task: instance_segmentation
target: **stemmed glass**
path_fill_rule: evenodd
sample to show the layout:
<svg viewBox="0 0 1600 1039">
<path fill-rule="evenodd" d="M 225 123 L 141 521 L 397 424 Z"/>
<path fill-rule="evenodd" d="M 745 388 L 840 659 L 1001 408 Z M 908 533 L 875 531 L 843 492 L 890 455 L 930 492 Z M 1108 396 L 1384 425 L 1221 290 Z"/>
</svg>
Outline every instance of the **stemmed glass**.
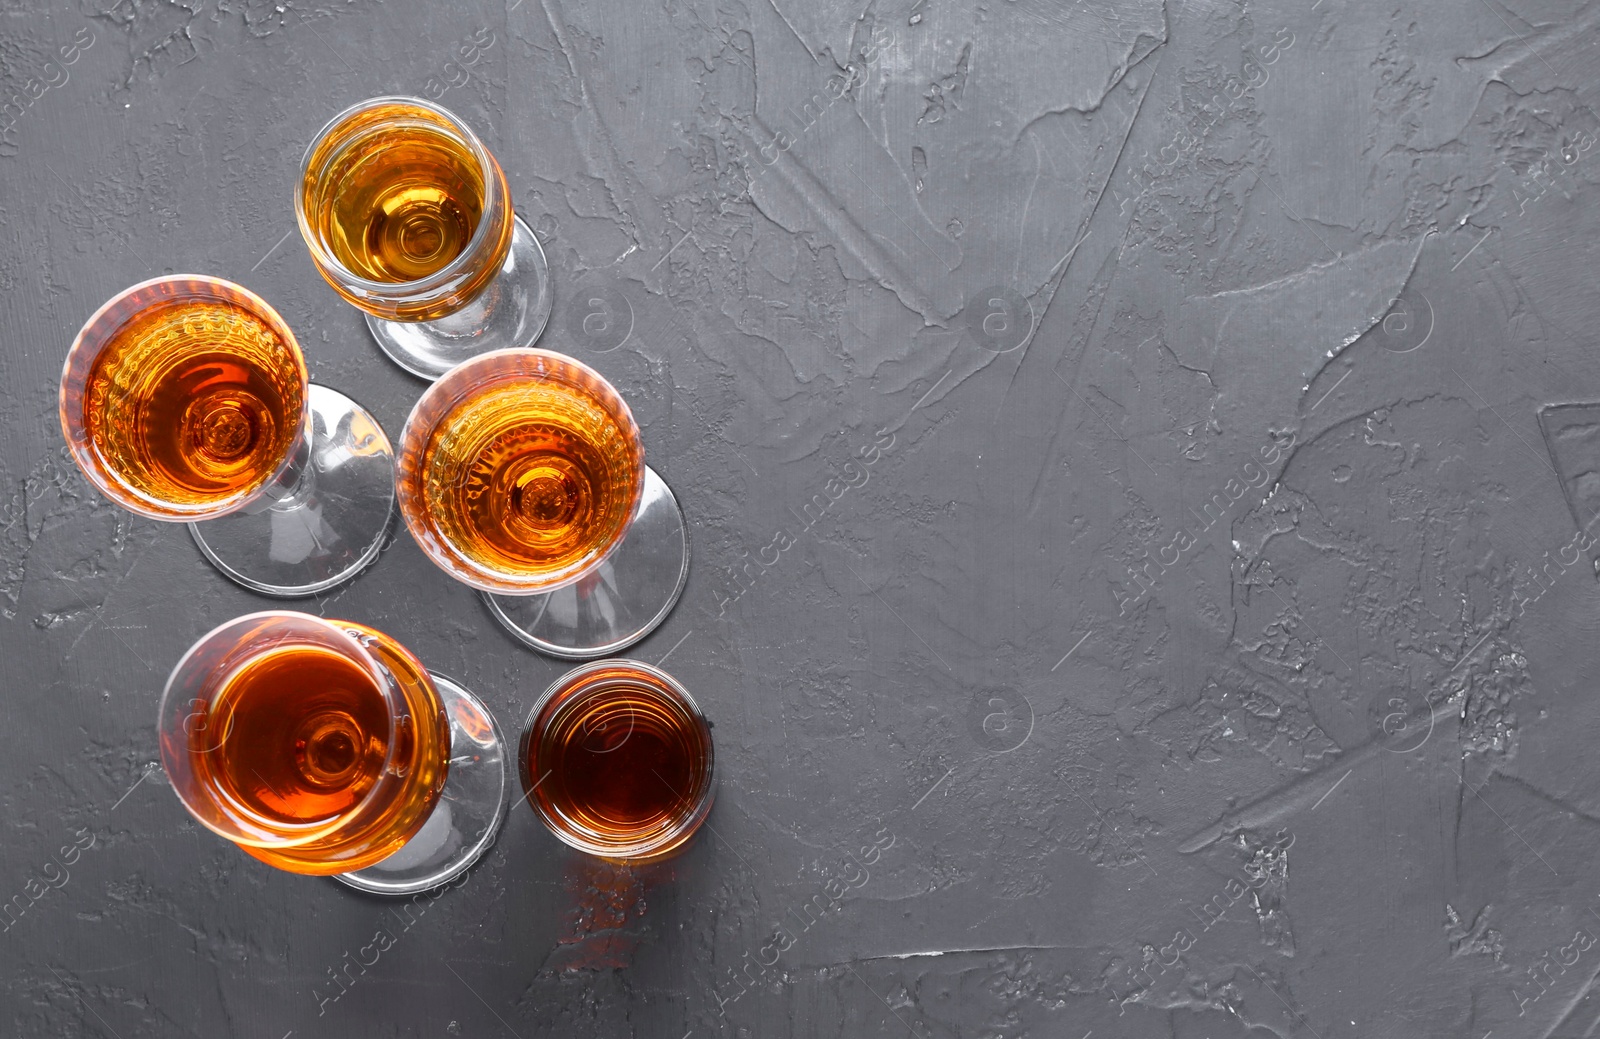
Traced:
<svg viewBox="0 0 1600 1039">
<path fill-rule="evenodd" d="M 232 580 L 257 592 L 286 597 L 314 594 L 354 576 L 379 554 L 395 501 L 391 446 L 375 418 L 345 395 L 311 383 L 295 336 L 275 310 L 254 293 L 222 279 L 186 274 L 153 279 L 131 287 L 104 304 L 82 327 L 67 356 L 60 385 L 59 414 L 66 442 L 79 468 L 106 497 L 130 511 L 161 521 L 185 522 L 204 555 Z"/>
<path fill-rule="evenodd" d="M 532 345 L 544 329 L 552 304 L 548 263 L 533 231 L 513 211 L 506 177 L 495 159 L 471 129 L 446 109 L 420 98 L 388 95 L 358 103 L 332 118 L 307 148 L 295 201 L 297 223 L 318 270 L 339 295 L 365 313 L 369 328 L 382 349 L 401 367 L 432 380 L 467 358 L 489 350 Z"/>
<path fill-rule="evenodd" d="M 609 655 L 640 640 L 662 622 L 683 591 L 689 558 L 685 519 L 669 486 L 645 463 L 640 432 L 624 399 L 599 373 L 570 357 L 545 350 L 517 349 L 484 354 L 464 362 L 434 383 L 417 402 L 401 434 L 397 462 L 397 493 L 402 516 L 422 550 L 451 576 L 483 592 L 492 612 L 512 634 L 530 646 L 556 656 L 579 659 Z"/>
<path fill-rule="evenodd" d="M 597 856 L 640 863 L 661 860 L 682 850 L 710 813 L 715 791 L 711 730 L 692 697 L 677 681 L 660 669 L 635 660 L 613 659 L 587 663 L 553 682 L 530 711 L 519 745 L 519 773 L 526 799 L 554 835 L 573 848 Z"/>
<path fill-rule="evenodd" d="M 353 887 L 374 893 L 409 894 L 436 887 L 465 871 L 492 843 L 502 821 L 507 777 L 503 738 L 487 708 L 460 685 L 429 671 L 397 641 L 367 626 L 274 610 L 233 619 L 200 638 L 173 670 L 160 701 L 158 734 L 163 765 L 181 801 L 199 822 L 271 866 L 301 874 L 330 875 Z"/>
</svg>

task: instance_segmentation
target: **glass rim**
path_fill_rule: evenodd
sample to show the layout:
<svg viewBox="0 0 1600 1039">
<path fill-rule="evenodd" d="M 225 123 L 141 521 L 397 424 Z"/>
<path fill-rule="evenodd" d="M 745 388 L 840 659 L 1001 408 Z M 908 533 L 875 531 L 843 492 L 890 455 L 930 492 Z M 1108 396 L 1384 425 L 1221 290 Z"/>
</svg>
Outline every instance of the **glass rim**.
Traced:
<svg viewBox="0 0 1600 1039">
<path fill-rule="evenodd" d="M 258 500 L 268 488 L 281 481 L 292 466 L 300 445 L 310 435 L 309 374 L 302 348 L 286 320 L 262 297 L 236 282 L 208 275 L 177 273 L 147 279 L 119 291 L 95 310 L 78 331 L 64 361 L 58 392 L 58 413 L 67 446 L 80 470 L 100 492 L 128 511 L 153 519 L 170 522 L 193 522 L 225 517 Z M 94 449 L 81 413 L 69 410 L 70 389 L 85 390 L 89 374 L 110 341 L 139 311 L 130 312 L 103 334 L 96 335 L 91 347 L 90 333 L 135 294 L 159 285 L 204 287 L 212 292 L 191 292 L 180 298 L 217 300 L 241 305 L 270 325 L 282 337 L 294 357 L 301 394 L 301 412 L 294 424 L 300 428 L 273 471 L 248 492 L 237 492 L 222 504 L 190 505 L 170 502 L 133 487 Z"/>
<path fill-rule="evenodd" d="M 189 647 L 170 671 L 158 705 L 158 749 L 166 771 L 165 726 L 169 699 L 175 681 L 194 655 L 211 640 L 230 628 L 251 622 L 290 620 L 323 630 L 348 645 L 354 659 L 373 677 L 389 710 L 386 717 L 390 727 L 384 763 L 378 779 L 359 802 L 328 821 L 300 828 L 293 824 L 257 822 L 256 814 L 243 808 L 232 798 L 210 804 L 225 804 L 230 811 L 219 814 L 237 814 L 249 819 L 251 825 L 266 829 L 267 825 L 295 832 L 293 837 L 282 840 L 260 840 L 244 838 L 216 827 L 196 810 L 187 794 L 175 783 L 171 784 L 181 803 L 197 822 L 232 843 L 273 850 L 290 849 L 320 840 L 367 813 L 380 794 L 389 796 L 384 780 L 390 777 L 401 740 L 394 739 L 397 701 L 399 697 L 397 680 L 384 664 L 364 647 L 340 622 L 293 610 L 280 609 L 259 611 L 232 618 L 214 627 L 201 636 Z"/>
<path fill-rule="evenodd" d="M 489 228 L 494 221 L 481 217 L 468 243 L 456 257 L 443 267 L 422 278 L 401 282 L 372 280 L 355 274 L 332 254 L 312 225 L 306 211 L 304 187 L 312 157 L 338 126 L 357 114 L 387 104 L 402 104 L 429 110 L 446 122 L 450 131 L 458 135 L 471 151 L 484 184 L 486 215 L 496 199 L 510 209 L 509 198 L 500 200 L 500 178 L 494 175 L 496 160 L 470 126 L 448 109 L 424 98 L 398 94 L 373 97 L 353 104 L 331 117 L 311 140 L 301 160 L 299 181 L 294 196 L 296 219 L 301 234 L 317 265 L 337 277 L 341 283 L 368 294 L 425 293 L 444 288 L 470 266 L 487 239 Z"/>
<path fill-rule="evenodd" d="M 706 819 L 715 795 L 715 752 L 708 719 L 688 690 L 670 674 L 656 666 L 635 658 L 611 657 L 586 662 L 564 673 L 547 686 L 529 710 L 518 740 L 518 779 L 523 785 L 521 800 L 526 801 L 545 826 L 559 841 L 576 850 L 603 858 L 621 860 L 649 860 L 664 849 L 673 850 Z M 665 693 L 677 700 L 703 736 L 707 766 L 702 787 L 686 805 L 682 816 L 661 832 L 647 839 L 626 844 L 610 845 L 589 841 L 567 829 L 565 819 L 552 820 L 542 807 L 529 784 L 531 773 L 529 766 L 536 728 L 541 715 L 554 699 L 566 693 L 580 694 L 592 674 L 600 671 L 617 669 L 641 672 L 660 683 Z"/>
<path fill-rule="evenodd" d="M 538 347 L 518 347 L 484 352 L 456 365 L 428 387 L 417 399 L 396 442 L 396 503 L 406 527 L 425 555 L 453 578 L 479 591 L 507 595 L 533 595 L 554 591 L 576 583 L 605 563 L 620 547 L 644 506 L 645 456 L 642 434 L 625 397 L 598 370 L 570 355 Z M 595 380 L 614 397 L 638 450 L 638 463 L 631 486 L 632 506 L 618 536 L 592 559 L 557 577 L 520 578 L 509 576 L 471 558 L 429 524 L 428 511 L 412 486 L 421 476 L 422 462 L 441 419 L 458 408 L 465 393 L 489 384 L 478 369 L 493 368 L 514 359 L 538 357 L 573 367 Z M 456 399 L 444 405 L 439 417 L 422 430 L 422 411 L 455 394 Z M 427 536 L 419 536 L 418 525 Z M 413 514 L 421 518 L 414 524 Z"/>
</svg>

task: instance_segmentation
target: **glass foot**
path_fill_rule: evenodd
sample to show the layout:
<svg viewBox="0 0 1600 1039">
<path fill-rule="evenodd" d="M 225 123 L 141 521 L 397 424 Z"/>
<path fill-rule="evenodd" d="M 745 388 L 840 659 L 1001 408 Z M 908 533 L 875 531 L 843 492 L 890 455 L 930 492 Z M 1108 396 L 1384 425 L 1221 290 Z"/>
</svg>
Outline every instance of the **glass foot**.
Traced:
<svg viewBox="0 0 1600 1039">
<path fill-rule="evenodd" d="M 654 470 L 647 466 L 640 509 L 623 541 L 605 562 L 575 583 L 548 592 L 525 596 L 484 594 L 491 612 L 512 635 L 536 650 L 564 659 L 589 659 L 611 655 L 643 639 L 665 619 L 684 591 L 689 567 L 689 551 L 685 519 L 672 491 Z"/>
<path fill-rule="evenodd" d="M 308 596 L 331 588 L 356 575 L 377 557 L 388 532 L 395 505 L 393 450 L 385 434 L 371 414 L 342 393 L 312 384 L 307 397 L 312 429 L 307 463 L 294 494 L 277 502 L 264 501 L 218 519 L 187 524 L 201 552 L 230 579 L 258 593 L 287 598 Z"/>
<path fill-rule="evenodd" d="M 451 760 L 440 800 L 419 832 L 399 850 L 367 869 L 336 875 L 334 879 L 366 893 L 408 895 L 436 888 L 462 874 L 492 846 L 505 815 L 508 780 L 506 745 L 496 721 L 484 705 L 458 683 L 430 671 L 446 710 L 451 729 Z"/>
<path fill-rule="evenodd" d="M 378 344 L 393 361 L 411 373 L 431 381 L 470 357 L 493 350 L 531 346 L 541 336 L 551 312 L 553 299 L 547 259 L 531 228 L 518 216 L 514 218 L 513 242 L 499 273 L 479 296 L 455 313 L 430 322 L 397 322 L 366 315 L 367 324 Z"/>
</svg>

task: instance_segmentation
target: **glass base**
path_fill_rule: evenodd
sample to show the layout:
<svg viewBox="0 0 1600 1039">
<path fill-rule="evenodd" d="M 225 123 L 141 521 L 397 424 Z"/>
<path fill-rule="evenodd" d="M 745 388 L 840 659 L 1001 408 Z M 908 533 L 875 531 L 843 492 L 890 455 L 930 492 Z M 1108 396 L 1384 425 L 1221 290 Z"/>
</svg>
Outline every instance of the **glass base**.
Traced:
<svg viewBox="0 0 1600 1039">
<path fill-rule="evenodd" d="M 308 464 L 296 493 L 278 502 L 263 501 L 218 519 L 187 524 L 201 552 L 225 575 L 249 590 L 290 599 L 325 591 L 355 576 L 379 555 L 395 510 L 394 462 L 392 446 L 372 414 L 341 393 L 311 384 L 306 401 L 312 417 Z"/>
<path fill-rule="evenodd" d="M 367 324 L 382 350 L 406 371 L 431 381 L 473 356 L 494 350 L 532 346 L 542 333 L 551 313 L 553 298 L 547 259 L 532 229 L 519 216 L 514 218 L 512 245 L 498 274 L 482 293 L 457 312 L 429 322 L 398 322 L 366 315 Z"/>
<path fill-rule="evenodd" d="M 535 650 L 564 659 L 589 659 L 612 655 L 641 640 L 662 623 L 682 594 L 688 576 L 689 556 L 686 521 L 672 491 L 653 469 L 647 466 L 640 510 L 621 543 L 602 565 L 573 584 L 547 592 L 527 596 L 483 594 L 491 612 L 512 635 Z"/>
<path fill-rule="evenodd" d="M 423 827 L 402 848 L 375 864 L 359 871 L 335 875 L 334 880 L 365 892 L 390 895 L 408 895 L 436 888 L 465 872 L 492 846 L 505 816 L 508 775 L 507 747 L 491 712 L 467 690 L 450 679 L 430 672 L 445 706 L 451 729 L 451 760 L 441 797 Z"/>
</svg>

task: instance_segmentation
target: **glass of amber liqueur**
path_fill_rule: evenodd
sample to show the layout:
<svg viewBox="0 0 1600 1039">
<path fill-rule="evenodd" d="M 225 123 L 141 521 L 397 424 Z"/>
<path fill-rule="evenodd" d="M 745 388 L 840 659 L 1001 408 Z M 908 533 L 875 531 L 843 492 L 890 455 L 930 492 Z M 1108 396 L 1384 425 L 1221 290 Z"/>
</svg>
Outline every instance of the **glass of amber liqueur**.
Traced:
<svg viewBox="0 0 1600 1039">
<path fill-rule="evenodd" d="M 397 496 L 404 521 L 423 552 L 454 578 L 483 592 L 492 614 L 520 641 L 549 654 L 574 660 L 610 656 L 643 638 L 661 624 L 681 595 L 690 565 L 686 523 L 671 489 L 645 462 L 641 434 L 625 401 L 599 372 L 566 355 L 538 348 L 490 352 L 467 360 L 436 381 L 418 400 L 399 438 Z"/>
<path fill-rule="evenodd" d="M 202 553 L 229 578 L 259 593 L 287 597 L 315 594 L 351 578 L 378 556 L 394 510 L 393 450 L 375 418 L 348 396 L 310 382 L 297 339 L 279 314 L 260 297 L 231 281 L 182 273 L 146 281 L 118 293 L 88 319 L 68 351 L 59 388 L 59 417 L 67 445 L 78 467 L 103 495 L 129 511 L 160 521 L 185 522 Z"/>
<path fill-rule="evenodd" d="M 448 110 L 418 97 L 389 96 L 365 100 L 334 116 L 315 137 L 304 156 L 295 202 L 297 223 L 316 267 L 338 295 L 363 312 L 372 335 L 391 360 L 418 376 L 433 380 L 461 361 L 490 350 L 532 345 L 544 329 L 553 303 L 547 260 L 532 230 L 514 212 L 504 171 L 472 129 Z"/>
<path fill-rule="evenodd" d="M 610 659 L 584 664 L 554 682 L 531 709 L 520 741 L 518 770 L 526 800 L 553 834 L 568 846 L 602 858 L 638 863 L 662 860 L 681 852 L 711 812 L 715 789 L 711 729 L 692 697 L 672 676 L 652 665 L 629 659 Z"/>
<path fill-rule="evenodd" d="M 352 887 L 379 894 L 410 894 L 436 887 L 465 871 L 492 843 L 503 820 L 507 770 L 504 742 L 490 712 L 465 687 L 429 670 L 396 640 L 368 626 L 288 611 L 272 611 L 237 617 L 203 636 L 177 664 L 167 683 L 159 708 L 158 735 L 163 767 L 181 801 L 198 821 L 262 862 L 293 873 L 333 876 Z"/>
</svg>

